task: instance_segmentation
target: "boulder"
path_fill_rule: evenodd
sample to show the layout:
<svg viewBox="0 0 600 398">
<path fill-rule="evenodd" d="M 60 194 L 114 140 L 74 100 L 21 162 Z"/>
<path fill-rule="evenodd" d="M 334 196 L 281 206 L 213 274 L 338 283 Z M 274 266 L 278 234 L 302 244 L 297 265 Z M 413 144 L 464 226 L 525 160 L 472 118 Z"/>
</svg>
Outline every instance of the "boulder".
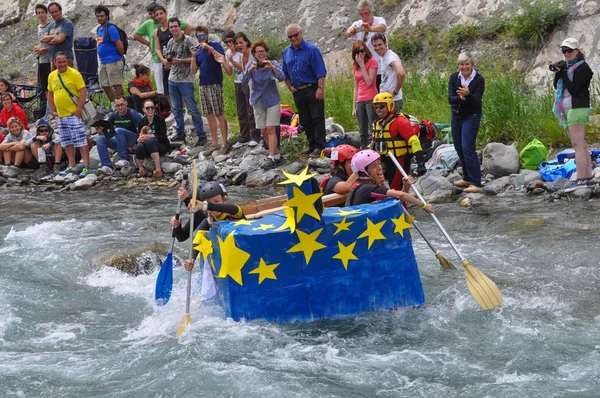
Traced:
<svg viewBox="0 0 600 398">
<path fill-rule="evenodd" d="M 446 202 L 450 200 L 454 197 L 454 189 L 453 184 L 448 181 L 441 173 L 433 172 L 428 175 L 427 180 L 429 189 L 437 186 L 437 188 L 430 193 L 425 195 L 427 202 L 436 203 L 441 203 Z M 437 183 L 433 183 L 433 179 L 437 179 Z M 421 188 L 425 190 L 425 187 Z"/>
<path fill-rule="evenodd" d="M 119 170 L 118 171 L 119 174 L 124 177 L 128 177 L 134 174 L 136 170 L 136 168 L 130 165 L 131 166 L 127 166 L 123 167 Z"/>
<path fill-rule="evenodd" d="M 518 174 L 520 169 L 520 160 L 518 150 L 512 145 L 506 145 L 499 143 L 488 143 L 484 149 L 482 154 L 483 160 L 483 166 L 484 172 L 492 174 L 496 177 L 507 176 L 511 174 Z"/>
<path fill-rule="evenodd" d="M 487 185 L 483 187 L 483 193 L 486 195 L 491 196 L 495 196 L 502 192 L 502 190 L 499 186 L 493 185 Z"/>
<path fill-rule="evenodd" d="M 260 169 L 260 164 L 265 160 L 266 156 L 264 155 L 255 155 L 249 154 L 248 156 L 244 157 L 242 161 L 240 162 L 238 166 L 240 170 L 245 171 L 249 173 L 256 171 Z"/>
<path fill-rule="evenodd" d="M 345 135 L 347 143 L 348 144 L 353 146 L 358 149 L 360 148 L 360 133 L 358 132 L 346 132 Z"/>
<path fill-rule="evenodd" d="M 511 174 L 509 177 L 510 185 L 514 186 L 512 187 L 518 188 L 523 187 L 525 184 L 524 176 L 520 174 Z"/>
<path fill-rule="evenodd" d="M 329 170 L 331 167 L 331 160 L 328 158 L 322 158 L 324 159 L 318 158 L 309 158 L 307 162 L 307 164 L 316 168 L 327 169 Z"/>
<path fill-rule="evenodd" d="M 525 185 L 527 185 L 532 182 L 535 181 L 541 181 L 543 180 L 541 175 L 539 172 L 535 171 L 528 173 L 524 176 L 524 181 Z"/>
<path fill-rule="evenodd" d="M 100 157 L 98 153 L 98 151 L 97 146 L 93 146 L 90 150 L 89 153 L 89 157 L 90 167 L 94 169 L 97 169 L 100 165 L 101 164 Z"/>
<path fill-rule="evenodd" d="M 229 159 L 229 156 L 224 154 L 218 154 L 220 155 L 215 155 L 214 154 L 213 159 L 215 163 L 221 163 Z"/>
<path fill-rule="evenodd" d="M 305 167 L 305 165 L 299 161 L 295 161 L 282 167 L 282 170 L 286 171 L 288 173 L 293 174 L 297 174 L 302 171 Z"/>
<path fill-rule="evenodd" d="M 64 182 L 68 184 L 72 183 L 79 180 L 79 178 L 78 174 L 72 173 L 68 174 L 64 177 Z"/>
<path fill-rule="evenodd" d="M 11 166 L 3 166 L 1 170 L 1 174 L 5 177 L 10 178 L 16 178 L 19 174 L 19 170 L 17 167 Z"/>
<path fill-rule="evenodd" d="M 95 184 L 98 178 L 95 174 L 89 174 L 84 178 L 76 181 L 69 187 L 72 191 L 89 189 L 90 188 Z"/>
<path fill-rule="evenodd" d="M 161 167 L 164 173 L 167 174 L 174 174 L 178 171 L 182 169 L 183 167 L 181 164 L 172 162 L 164 162 L 166 163 L 161 163 Z"/>
<path fill-rule="evenodd" d="M 241 185 L 245 180 L 247 176 L 247 172 L 243 171 L 240 171 L 239 173 L 232 177 L 231 182 L 234 185 Z"/>
<path fill-rule="evenodd" d="M 548 190 L 552 191 L 553 192 L 567 188 L 571 186 L 571 180 L 564 178 L 560 177 L 555 180 L 547 184 Z"/>
<path fill-rule="evenodd" d="M 248 187 L 261 187 L 269 185 L 275 181 L 279 177 L 280 173 L 279 169 L 264 170 L 258 169 L 258 170 L 250 172 L 246 177 L 245 185 Z"/>
<path fill-rule="evenodd" d="M 215 166 L 212 162 L 203 160 L 201 161 L 197 161 L 196 168 L 199 181 L 200 180 L 207 181 L 211 181 L 215 179 L 217 175 L 217 170 Z M 188 177 L 188 181 L 193 181 L 193 175 L 192 170 L 190 167 L 190 171 Z"/>
</svg>

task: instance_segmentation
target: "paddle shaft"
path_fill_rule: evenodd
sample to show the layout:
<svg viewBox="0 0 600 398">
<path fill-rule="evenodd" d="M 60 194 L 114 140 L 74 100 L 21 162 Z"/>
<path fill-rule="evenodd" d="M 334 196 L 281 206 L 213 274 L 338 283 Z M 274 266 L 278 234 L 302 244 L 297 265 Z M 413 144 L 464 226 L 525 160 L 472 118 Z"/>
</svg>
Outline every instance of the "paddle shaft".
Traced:
<svg viewBox="0 0 600 398">
<path fill-rule="evenodd" d="M 439 253 L 439 250 L 436 250 L 436 249 L 420 229 L 416 220 L 413 220 L 412 224 L 430 248 L 435 254 Z M 408 211 L 404 205 L 402 205 L 405 212 L 407 216 L 411 217 L 410 213 Z"/>
<path fill-rule="evenodd" d="M 445 229 L 437 218 L 434 213 L 430 213 L 430 215 L 433 219 L 449 243 L 460 259 L 461 261 L 465 260 L 465 259 L 448 234 Z M 398 169 L 404 177 L 408 177 L 406 173 L 392 153 L 388 151 L 388 155 L 392 160 Z M 415 186 L 410 186 L 424 205 L 426 202 L 421 193 L 417 190 Z"/>
<path fill-rule="evenodd" d="M 188 270 L 187 281 L 187 286 L 186 291 L 187 295 L 186 300 L 186 314 L 190 313 L 191 290 L 192 272 Z M 189 258 L 193 258 L 193 251 L 194 229 L 194 214 L 195 213 L 191 212 L 190 221 L 190 237 Z"/>
<path fill-rule="evenodd" d="M 175 217 L 177 222 L 180 218 L 180 215 L 182 202 L 181 198 L 179 198 Z M 172 229 L 172 238 L 171 249 L 170 251 L 172 252 L 174 248 L 175 239 L 176 235 L 176 229 L 174 226 Z M 182 180 L 181 188 L 185 189 L 186 180 L 187 176 L 184 175 L 184 177 Z"/>
</svg>

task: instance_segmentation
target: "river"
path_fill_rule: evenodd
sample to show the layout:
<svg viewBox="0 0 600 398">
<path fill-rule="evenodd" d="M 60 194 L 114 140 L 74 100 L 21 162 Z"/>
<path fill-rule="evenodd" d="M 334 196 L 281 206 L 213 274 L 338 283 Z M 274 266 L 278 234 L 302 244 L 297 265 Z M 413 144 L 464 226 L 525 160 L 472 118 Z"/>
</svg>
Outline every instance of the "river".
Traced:
<svg viewBox="0 0 600 398">
<path fill-rule="evenodd" d="M 468 208 L 453 203 L 436 206 L 439 218 L 471 264 L 493 279 L 503 293 L 504 304 L 494 311 L 481 311 L 467 289 L 462 268 L 455 271 L 443 271 L 421 238 L 412 234 L 427 301 L 423 308 L 369 314 L 303 324 L 270 324 L 263 321 L 237 322 L 222 318 L 219 305 L 192 306 L 193 324 L 179 341 L 174 336 L 185 310 L 185 270 L 175 268 L 172 300 L 164 307 L 154 306 L 154 285 L 158 271 L 135 277 L 101 265 L 104 258 L 171 240 L 167 221 L 177 203 L 172 193 L 166 191 L 55 193 L 3 191 L 0 213 L 0 396 L 12 397 L 466 397 L 600 397 L 600 299 L 598 227 L 598 202 L 549 202 L 517 194 L 485 199 Z M 423 229 L 449 260 L 458 265 L 456 257 L 426 214 L 415 209 Z M 184 254 L 188 246 L 179 243 L 175 254 Z M 240 198 L 240 192 L 232 192 L 232 200 Z"/>
</svg>

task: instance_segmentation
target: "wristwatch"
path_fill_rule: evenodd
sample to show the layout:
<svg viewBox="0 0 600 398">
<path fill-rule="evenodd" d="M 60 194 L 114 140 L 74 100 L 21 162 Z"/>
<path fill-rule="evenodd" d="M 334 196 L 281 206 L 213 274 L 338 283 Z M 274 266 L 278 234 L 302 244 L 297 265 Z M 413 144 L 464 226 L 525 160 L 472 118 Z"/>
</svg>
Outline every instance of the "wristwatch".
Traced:
<svg viewBox="0 0 600 398">
<path fill-rule="evenodd" d="M 323 85 L 319 85 L 318 88 L 323 89 L 325 89 L 325 86 Z"/>
</svg>

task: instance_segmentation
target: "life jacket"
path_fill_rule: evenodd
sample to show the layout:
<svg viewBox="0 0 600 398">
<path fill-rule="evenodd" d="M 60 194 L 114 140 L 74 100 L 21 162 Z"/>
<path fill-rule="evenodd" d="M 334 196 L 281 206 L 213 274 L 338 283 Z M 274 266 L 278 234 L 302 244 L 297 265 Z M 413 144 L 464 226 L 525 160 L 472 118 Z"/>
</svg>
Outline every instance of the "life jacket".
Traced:
<svg viewBox="0 0 600 398">
<path fill-rule="evenodd" d="M 390 126 L 397 117 L 406 117 L 401 114 L 395 113 L 390 115 L 382 121 L 378 120 L 374 122 L 373 136 L 374 146 L 373 150 L 377 151 L 379 154 L 386 155 L 389 151 L 396 157 L 402 157 L 409 153 L 410 146 L 407 141 L 406 141 L 399 135 L 392 137 L 390 131 Z"/>
<path fill-rule="evenodd" d="M 325 188 L 327 184 L 331 178 L 331 175 L 326 175 L 328 176 L 325 176 L 319 185 L 319 188 L 322 190 L 320 191 L 324 191 Z"/>
</svg>

